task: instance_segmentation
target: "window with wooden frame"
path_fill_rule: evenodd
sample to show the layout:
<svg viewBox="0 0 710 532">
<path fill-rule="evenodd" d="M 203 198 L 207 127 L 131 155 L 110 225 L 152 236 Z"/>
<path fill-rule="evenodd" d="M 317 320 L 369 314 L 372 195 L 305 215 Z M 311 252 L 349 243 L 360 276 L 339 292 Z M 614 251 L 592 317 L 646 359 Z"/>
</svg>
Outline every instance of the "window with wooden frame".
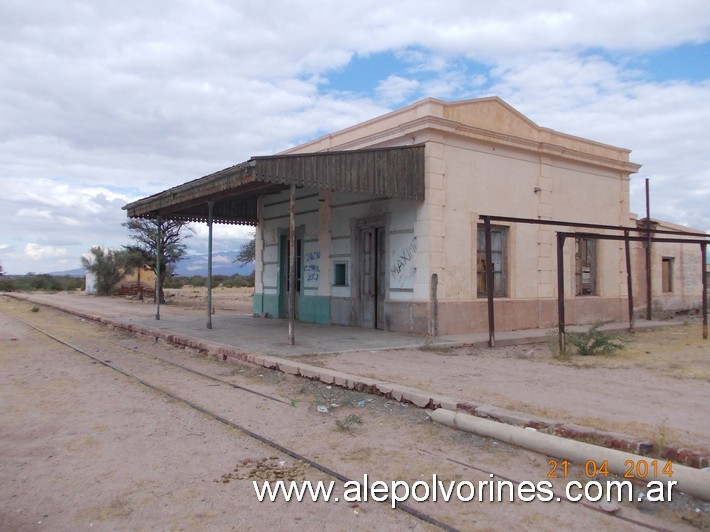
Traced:
<svg viewBox="0 0 710 532">
<path fill-rule="evenodd" d="M 334 286 L 348 286 L 348 263 L 345 261 L 336 261 L 334 264 Z"/>
<path fill-rule="evenodd" d="M 491 252 L 493 275 L 493 297 L 507 297 L 507 250 L 508 228 L 501 226 L 491 226 Z M 478 296 L 488 296 L 486 253 L 486 245 L 485 228 L 481 223 L 477 230 L 477 290 Z"/>
<path fill-rule="evenodd" d="M 673 293 L 673 279 L 674 261 L 674 257 L 662 257 L 662 293 Z"/>
<path fill-rule="evenodd" d="M 575 260 L 576 296 L 596 295 L 596 251 L 597 243 L 596 239 L 588 238 L 575 238 Z"/>
</svg>

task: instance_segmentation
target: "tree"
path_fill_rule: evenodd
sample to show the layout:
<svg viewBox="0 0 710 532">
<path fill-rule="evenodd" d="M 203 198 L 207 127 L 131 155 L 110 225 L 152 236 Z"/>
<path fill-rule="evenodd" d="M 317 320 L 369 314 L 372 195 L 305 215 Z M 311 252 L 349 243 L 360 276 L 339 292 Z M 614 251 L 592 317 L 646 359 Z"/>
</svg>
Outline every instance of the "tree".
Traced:
<svg viewBox="0 0 710 532">
<path fill-rule="evenodd" d="M 159 224 L 157 219 L 132 219 L 122 224 L 129 230 L 129 236 L 135 241 L 134 245 L 124 246 L 126 250 L 143 258 L 140 262 L 157 274 L 157 256 L 158 242 L 160 250 L 160 301 L 165 302 L 163 287 L 166 279 L 172 276 L 176 265 L 186 255 L 187 247 L 182 241 L 192 235 L 184 235 L 185 231 L 193 232 L 191 228 L 187 227 L 187 222 L 171 220 L 162 220 Z"/>
<path fill-rule="evenodd" d="M 125 252 L 118 250 L 107 249 L 99 246 L 95 246 L 90 249 L 91 257 L 82 256 L 81 261 L 84 268 L 96 276 L 96 285 L 97 295 L 103 296 L 107 296 L 112 294 L 114 286 L 123 278 L 125 270 L 124 263 Z"/>
<path fill-rule="evenodd" d="M 255 234 L 252 234 L 251 239 L 241 247 L 234 262 L 238 262 L 243 265 L 247 265 L 254 262 L 256 253 L 255 250 Z"/>
<path fill-rule="evenodd" d="M 1 264 L 0 265 L 0 277 L 4 276 L 4 271 Z"/>
<path fill-rule="evenodd" d="M 143 301 L 143 286 L 141 282 L 141 271 L 146 262 L 142 252 L 134 249 L 128 249 L 124 246 L 123 258 L 124 272 L 127 276 L 137 270 L 137 276 L 138 294 L 139 300 Z"/>
</svg>

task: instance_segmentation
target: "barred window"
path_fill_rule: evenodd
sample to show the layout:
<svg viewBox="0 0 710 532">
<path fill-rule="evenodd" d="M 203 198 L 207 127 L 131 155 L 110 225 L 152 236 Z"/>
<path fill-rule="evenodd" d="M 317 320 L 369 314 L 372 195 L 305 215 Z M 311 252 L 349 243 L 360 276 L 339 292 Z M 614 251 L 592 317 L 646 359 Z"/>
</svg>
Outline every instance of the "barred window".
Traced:
<svg viewBox="0 0 710 532">
<path fill-rule="evenodd" d="M 576 296 L 596 295 L 596 240 L 588 238 L 575 238 L 575 263 L 576 285 Z"/>
<path fill-rule="evenodd" d="M 507 227 L 495 226 L 491 226 L 491 252 L 493 276 L 493 297 L 504 297 L 507 295 L 506 264 L 507 237 L 508 231 Z M 485 229 L 483 225 L 479 225 L 477 232 L 477 291 L 479 296 L 488 296 L 488 291 L 487 281 L 486 246 Z"/>
</svg>

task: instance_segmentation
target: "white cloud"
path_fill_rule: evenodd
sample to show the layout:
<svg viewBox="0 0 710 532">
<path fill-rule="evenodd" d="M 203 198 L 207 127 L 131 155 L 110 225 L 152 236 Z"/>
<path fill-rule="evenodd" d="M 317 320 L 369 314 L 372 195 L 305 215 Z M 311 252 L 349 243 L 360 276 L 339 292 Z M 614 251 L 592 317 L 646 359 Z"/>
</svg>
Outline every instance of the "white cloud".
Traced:
<svg viewBox="0 0 710 532">
<path fill-rule="evenodd" d="M 529 63 L 517 62 L 497 68 L 498 83 L 491 89 L 540 125 L 611 144 L 632 149 L 631 160 L 644 165 L 638 175 L 632 177 L 632 210 L 641 216 L 645 216 L 644 177 L 650 177 L 652 196 L 652 216 L 691 225 L 704 230 L 710 230 L 710 213 L 706 207 L 710 198 L 708 191 L 710 180 L 710 139 L 707 134 L 707 125 L 710 121 L 710 107 L 702 102 L 710 102 L 710 82 L 651 82 L 629 73 L 599 57 L 583 58 L 568 54 L 542 54 Z"/>
<path fill-rule="evenodd" d="M 68 252 L 66 248 L 51 246 L 44 246 L 34 243 L 28 243 L 25 247 L 24 253 L 32 259 L 37 260 L 52 258 L 62 258 L 67 256 Z"/>
<path fill-rule="evenodd" d="M 230 257 L 225 255 L 215 254 L 217 255 L 213 255 L 213 264 L 218 265 L 218 264 L 227 265 L 232 264 L 234 261 L 234 257 Z"/>
<path fill-rule="evenodd" d="M 25 180 L 18 178 L 10 178 L 3 181 L 4 196 L 0 210 L 0 224 L 7 229 L 0 237 L 1 244 L 7 248 L 0 258 L 5 270 L 11 273 L 24 273 L 28 271 L 54 271 L 80 267 L 80 255 L 89 249 L 95 241 L 116 248 L 128 242 L 126 232 L 120 225 L 125 219 L 125 212 L 120 209 L 129 198 L 128 194 L 73 181 L 63 181 L 58 178 L 51 179 Z"/>
<path fill-rule="evenodd" d="M 213 224 L 213 252 L 222 251 L 238 251 L 245 242 L 253 236 L 254 228 L 249 226 L 245 226 L 221 224 Z M 189 245 L 191 254 L 206 254 L 208 250 L 208 228 L 206 224 L 196 224 L 190 224 L 194 232 L 192 236 L 184 242 Z M 213 255 L 213 260 L 217 260 L 217 255 Z M 234 259 L 233 256 L 230 261 Z"/>
<path fill-rule="evenodd" d="M 392 75 L 380 82 L 376 89 L 377 96 L 385 103 L 399 103 L 408 99 L 416 92 L 420 85 L 419 81 L 413 79 L 409 79 L 394 75 Z"/>
<path fill-rule="evenodd" d="M 64 247 L 77 257 L 95 241 L 114 247 L 126 241 L 122 204 L 259 155 L 277 152 L 295 143 L 360 122 L 424 96 L 452 99 L 498 94 L 541 125 L 634 149 L 633 160 L 644 164 L 643 175 L 651 175 L 656 197 L 664 199 L 655 214 L 710 229 L 707 211 L 708 156 L 708 82 L 652 82 L 645 73 L 631 70 L 616 56 L 710 41 L 710 3 L 705 0 L 644 0 L 581 2 L 542 0 L 526 6 L 517 0 L 441 0 L 437 5 L 417 0 L 338 2 L 311 0 L 244 2 L 208 0 L 103 3 L 58 1 L 50 3 L 3 2 L 0 6 L 0 178 L 4 186 L 0 202 L 0 222 L 11 231 L 0 236 L 0 246 L 24 250 L 27 243 Z M 399 72 L 383 72 L 368 90 L 326 90 L 329 73 L 346 69 L 351 57 L 390 52 L 402 62 Z M 54 263 L 3 251 L 4 270 L 54 268 Z M 189 242 L 192 249 L 206 247 L 200 232 Z M 230 247 L 239 240 L 230 232 L 223 237 Z"/>
</svg>

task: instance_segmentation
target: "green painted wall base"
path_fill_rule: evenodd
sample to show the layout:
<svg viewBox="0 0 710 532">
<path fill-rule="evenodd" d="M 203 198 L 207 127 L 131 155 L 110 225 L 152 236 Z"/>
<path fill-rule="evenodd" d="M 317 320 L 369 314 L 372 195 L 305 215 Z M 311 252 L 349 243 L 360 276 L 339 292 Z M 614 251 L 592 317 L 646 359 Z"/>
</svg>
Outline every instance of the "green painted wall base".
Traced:
<svg viewBox="0 0 710 532">
<path fill-rule="evenodd" d="M 257 294 L 254 295 L 253 302 L 253 313 L 256 315 L 263 315 L 263 313 L 267 313 L 269 317 L 278 317 L 278 296 L 275 294 Z"/>
<path fill-rule="evenodd" d="M 298 315 L 299 321 L 326 324 L 330 324 L 330 297 L 324 296 L 299 296 L 298 301 Z"/>
<path fill-rule="evenodd" d="M 325 324 L 330 324 L 330 297 L 324 296 L 298 296 L 298 317 L 299 321 Z M 263 313 L 267 313 L 269 317 L 278 317 L 279 307 L 279 297 L 275 294 L 263 294 L 255 293 L 253 301 L 253 313 L 256 315 L 263 315 Z"/>
</svg>

